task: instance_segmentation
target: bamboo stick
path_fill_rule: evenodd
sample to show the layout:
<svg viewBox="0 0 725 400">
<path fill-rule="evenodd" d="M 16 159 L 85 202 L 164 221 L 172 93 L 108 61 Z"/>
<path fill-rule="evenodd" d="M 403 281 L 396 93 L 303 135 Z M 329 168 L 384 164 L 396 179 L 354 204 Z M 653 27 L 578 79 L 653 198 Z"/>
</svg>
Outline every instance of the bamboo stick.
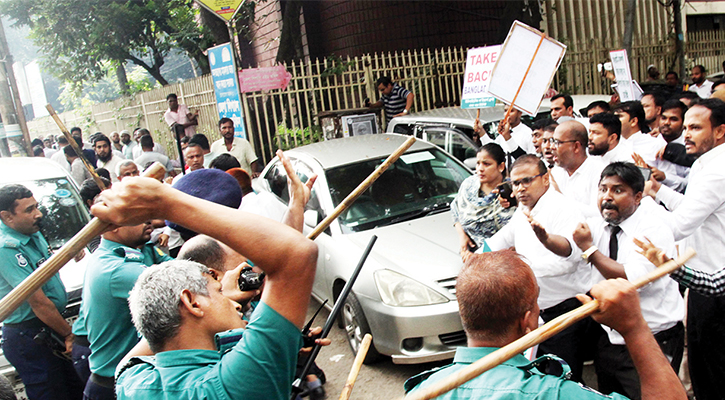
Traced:
<svg viewBox="0 0 725 400">
<path fill-rule="evenodd" d="M 437 397 L 461 385 L 521 353 L 527 349 L 546 340 L 578 321 L 590 316 L 598 310 L 599 304 L 596 299 L 554 319 L 535 330 L 530 332 L 517 340 L 495 351 L 442 380 L 424 389 L 416 391 L 405 397 L 405 400 L 425 400 Z M 690 249 L 675 260 L 671 260 L 647 274 L 632 282 L 636 288 L 640 288 L 678 269 L 696 254 L 694 249 Z"/>
<path fill-rule="evenodd" d="M 351 370 L 340 396 L 339 400 L 347 400 L 349 399 L 356 380 L 368 351 L 372 340 L 372 335 L 368 333 L 364 336 L 359 348 Z"/>
</svg>

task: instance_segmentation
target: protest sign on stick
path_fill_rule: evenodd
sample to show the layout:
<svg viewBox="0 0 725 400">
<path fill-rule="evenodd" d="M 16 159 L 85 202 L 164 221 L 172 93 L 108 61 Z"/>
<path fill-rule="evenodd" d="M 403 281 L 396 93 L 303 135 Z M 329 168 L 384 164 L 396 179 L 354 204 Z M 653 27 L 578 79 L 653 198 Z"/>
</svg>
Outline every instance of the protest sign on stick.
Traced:
<svg viewBox="0 0 725 400">
<path fill-rule="evenodd" d="M 543 33 L 518 21 L 515 20 L 501 49 L 496 63 L 492 72 L 488 90 L 491 95 L 531 116 L 535 115 L 542 100 L 561 62 L 566 51 L 565 45 L 547 36 Z"/>
<path fill-rule="evenodd" d="M 488 88 L 493 68 L 497 60 L 501 45 L 489 46 L 469 49 L 467 55 L 463 89 L 461 101 L 461 108 L 465 109 L 470 108 L 481 108 L 492 107 L 495 105 L 496 99 L 488 93 Z"/>
<path fill-rule="evenodd" d="M 629 101 L 638 100 L 637 91 L 635 84 L 632 79 L 628 58 L 626 50 L 620 50 L 610 51 L 610 56 L 617 84 L 616 89 L 622 102 Z"/>
</svg>

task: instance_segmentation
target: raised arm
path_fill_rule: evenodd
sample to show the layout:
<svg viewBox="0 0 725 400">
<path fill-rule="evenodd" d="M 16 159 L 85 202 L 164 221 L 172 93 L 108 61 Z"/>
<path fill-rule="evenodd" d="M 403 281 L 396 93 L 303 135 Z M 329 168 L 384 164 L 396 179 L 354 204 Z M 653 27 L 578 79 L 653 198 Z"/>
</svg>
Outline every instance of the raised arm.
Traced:
<svg viewBox="0 0 725 400">
<path fill-rule="evenodd" d="M 315 273 L 317 257 L 317 246 L 292 228 L 262 217 L 212 203 L 183 193 L 150 178 L 128 178 L 101 194 L 101 203 L 97 203 L 92 210 L 93 214 L 105 221 L 119 225 L 133 225 L 152 218 L 161 218 L 172 221 L 196 232 L 206 234 L 223 242 L 239 253 L 244 254 L 267 273 L 267 284 L 261 300 L 299 327 L 303 325 Z"/>
</svg>

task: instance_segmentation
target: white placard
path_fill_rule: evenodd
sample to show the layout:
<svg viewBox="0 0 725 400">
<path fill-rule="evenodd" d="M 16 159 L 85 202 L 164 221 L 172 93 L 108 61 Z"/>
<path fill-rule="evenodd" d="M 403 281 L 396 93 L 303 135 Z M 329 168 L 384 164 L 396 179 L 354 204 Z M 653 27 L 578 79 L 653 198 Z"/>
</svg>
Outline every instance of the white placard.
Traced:
<svg viewBox="0 0 725 400">
<path fill-rule="evenodd" d="M 512 104 L 516 108 L 531 116 L 535 115 L 544 95 L 548 89 L 566 51 L 565 45 L 547 36 L 542 38 L 542 33 L 516 20 L 512 26 L 499 54 L 498 60 L 493 70 L 491 80 L 489 84 L 489 93 L 507 104 Z"/>
<path fill-rule="evenodd" d="M 464 82 L 461 103 L 461 108 L 465 109 L 470 108 L 477 108 L 494 107 L 496 99 L 488 93 L 488 88 L 493 68 L 497 60 L 502 45 L 496 45 L 469 49 L 467 53 L 466 67 L 464 77 Z"/>
<path fill-rule="evenodd" d="M 615 76 L 617 81 L 617 91 L 622 102 L 629 101 L 638 100 L 632 78 L 626 50 L 620 50 L 610 51 L 610 58 L 611 58 Z"/>
</svg>

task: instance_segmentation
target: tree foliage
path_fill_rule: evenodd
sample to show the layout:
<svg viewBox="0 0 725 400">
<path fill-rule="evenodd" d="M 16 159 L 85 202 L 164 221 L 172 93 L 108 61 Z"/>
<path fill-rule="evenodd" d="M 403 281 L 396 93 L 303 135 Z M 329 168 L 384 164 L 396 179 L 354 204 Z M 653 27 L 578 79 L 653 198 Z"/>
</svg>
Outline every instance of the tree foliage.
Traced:
<svg viewBox="0 0 725 400">
<path fill-rule="evenodd" d="M 173 47 L 179 47 L 196 60 L 203 73 L 209 73 L 208 61 L 202 52 L 212 44 L 210 32 L 197 24 L 195 18 L 198 11 L 191 6 L 192 0 L 23 0 L 3 0 L 0 4 L 0 12 L 12 18 L 16 24 L 30 26 L 31 36 L 44 55 L 41 61 L 45 69 L 51 72 L 60 79 L 80 87 L 85 82 L 98 82 L 106 75 L 108 66 L 118 66 L 130 61 L 143 68 L 162 85 L 168 84 L 160 70 L 165 58 Z"/>
</svg>

